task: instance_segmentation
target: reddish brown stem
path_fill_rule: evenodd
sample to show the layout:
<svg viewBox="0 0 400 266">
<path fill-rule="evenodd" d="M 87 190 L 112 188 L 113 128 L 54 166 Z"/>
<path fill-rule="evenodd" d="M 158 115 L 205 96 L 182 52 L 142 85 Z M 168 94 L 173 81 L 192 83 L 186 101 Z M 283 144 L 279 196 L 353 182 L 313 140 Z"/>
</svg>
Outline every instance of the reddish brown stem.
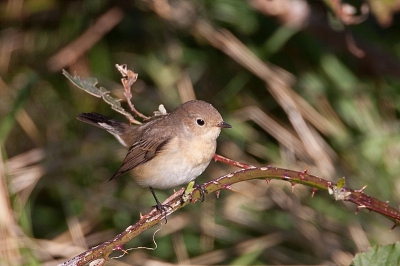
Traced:
<svg viewBox="0 0 400 266">
<path fill-rule="evenodd" d="M 129 104 L 130 109 L 134 115 L 139 117 L 143 119 L 145 121 L 150 119 L 150 117 L 148 117 L 143 114 L 136 109 L 131 101 L 132 98 L 131 87 L 136 81 L 138 77 L 138 74 L 128 69 L 126 64 L 120 65 L 116 64 L 116 68 L 119 70 L 123 77 L 121 80 L 125 90 L 124 94 L 127 100 L 128 106 Z"/>
<path fill-rule="evenodd" d="M 255 168 L 255 166 L 248 164 L 235 161 L 222 156 L 217 154 L 215 154 L 214 157 L 213 156 L 215 162 L 220 161 L 227 164 L 244 169 L 248 169 Z"/>
<path fill-rule="evenodd" d="M 217 192 L 223 189 L 229 189 L 232 184 L 253 179 L 260 179 L 260 178 L 281 180 L 289 182 L 293 185 L 298 184 L 306 185 L 313 188 L 312 193 L 315 193 L 316 189 L 328 191 L 332 194 L 336 200 L 349 201 L 358 205 L 357 211 L 362 208 L 366 208 L 379 213 L 394 221 L 396 227 L 400 221 L 400 212 L 389 205 L 370 196 L 364 194 L 363 189 L 357 190 L 350 189 L 307 173 L 307 170 L 301 171 L 296 171 L 269 166 L 260 167 L 256 167 L 229 159 L 219 155 L 215 155 L 214 158 L 219 161 L 245 169 L 238 170 L 210 181 L 202 185 L 207 194 Z M 130 226 L 123 232 L 112 239 L 85 252 L 62 264 L 62 266 L 79 265 L 84 265 L 94 260 L 103 259 L 96 265 L 103 265 L 113 251 L 118 250 L 123 250 L 123 245 L 144 231 L 155 225 L 166 216 L 190 203 L 192 203 L 201 198 L 201 194 L 197 188 L 186 192 L 183 188 L 171 196 L 163 203 L 172 207 L 164 213 L 161 213 L 155 209 L 140 218 L 136 224 Z"/>
</svg>

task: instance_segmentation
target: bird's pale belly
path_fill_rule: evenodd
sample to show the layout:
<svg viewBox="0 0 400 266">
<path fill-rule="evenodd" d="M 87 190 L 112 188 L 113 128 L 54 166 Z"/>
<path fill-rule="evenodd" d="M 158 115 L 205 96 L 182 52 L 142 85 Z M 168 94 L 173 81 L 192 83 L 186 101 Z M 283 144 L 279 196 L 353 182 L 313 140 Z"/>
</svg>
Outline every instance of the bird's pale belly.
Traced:
<svg viewBox="0 0 400 266">
<path fill-rule="evenodd" d="M 152 160 L 137 167 L 132 170 L 133 176 L 139 185 L 145 187 L 152 187 L 158 189 L 166 189 L 186 184 L 195 179 L 202 174 L 209 164 L 215 152 L 216 145 L 212 143 L 209 145 L 204 145 L 204 142 L 202 147 L 207 146 L 207 153 L 201 153 L 193 147 L 185 147 L 183 149 L 187 149 L 191 148 L 190 151 L 182 153 L 182 149 L 173 149 L 166 148 L 169 154 L 162 154 L 162 156 L 155 156 Z"/>
<path fill-rule="evenodd" d="M 154 165 L 142 169 L 139 174 L 136 174 L 134 170 L 133 173 L 134 177 L 139 185 L 145 187 L 152 187 L 158 189 L 166 189 L 178 186 L 184 184 L 186 184 L 195 179 L 205 170 L 209 163 L 209 162 L 205 164 L 194 167 L 188 167 L 180 162 L 174 165 L 170 164 L 163 164 L 158 167 L 151 167 Z M 145 164 L 142 166 L 145 167 Z"/>
</svg>

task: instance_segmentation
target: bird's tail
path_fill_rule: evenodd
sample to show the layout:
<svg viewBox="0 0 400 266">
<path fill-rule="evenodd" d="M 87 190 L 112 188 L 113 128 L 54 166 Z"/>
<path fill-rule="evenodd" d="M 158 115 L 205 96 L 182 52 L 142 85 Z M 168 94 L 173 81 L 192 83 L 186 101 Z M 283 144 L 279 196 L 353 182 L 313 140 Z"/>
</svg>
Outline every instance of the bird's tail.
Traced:
<svg viewBox="0 0 400 266">
<path fill-rule="evenodd" d="M 82 113 L 77 116 L 77 119 L 81 121 L 100 128 L 104 129 L 116 137 L 119 142 L 126 147 L 131 146 L 127 138 L 130 131 L 130 127 L 133 127 L 128 124 L 117 121 L 106 117 L 100 114 L 96 113 Z"/>
</svg>

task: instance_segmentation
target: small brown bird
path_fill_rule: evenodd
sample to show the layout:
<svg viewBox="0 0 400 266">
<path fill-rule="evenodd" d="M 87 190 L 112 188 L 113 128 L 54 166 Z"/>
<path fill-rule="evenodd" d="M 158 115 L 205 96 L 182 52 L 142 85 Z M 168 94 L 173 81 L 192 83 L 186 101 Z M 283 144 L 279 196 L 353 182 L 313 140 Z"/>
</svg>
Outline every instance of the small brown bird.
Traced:
<svg viewBox="0 0 400 266">
<path fill-rule="evenodd" d="M 120 167 L 110 180 L 130 171 L 139 185 L 143 187 L 149 187 L 156 201 L 158 210 L 163 211 L 163 207 L 155 195 L 153 188 L 160 189 L 167 189 L 191 182 L 203 172 L 209 164 L 215 153 L 217 144 L 216 140 L 222 128 L 231 128 L 231 125 L 224 122 L 219 112 L 209 103 L 198 100 L 193 100 L 184 103 L 168 114 L 138 126 L 131 125 L 113 120 L 96 113 L 83 113 L 78 115 L 77 119 L 84 122 L 104 129 L 116 137 L 121 144 L 128 148 L 128 152 Z"/>
</svg>

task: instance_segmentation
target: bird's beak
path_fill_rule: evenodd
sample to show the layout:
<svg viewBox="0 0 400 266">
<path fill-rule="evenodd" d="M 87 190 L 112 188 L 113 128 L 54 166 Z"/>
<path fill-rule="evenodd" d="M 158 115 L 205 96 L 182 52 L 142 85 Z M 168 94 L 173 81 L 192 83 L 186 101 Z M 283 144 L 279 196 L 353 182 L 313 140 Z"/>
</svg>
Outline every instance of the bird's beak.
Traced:
<svg viewBox="0 0 400 266">
<path fill-rule="evenodd" d="M 223 121 L 219 123 L 218 122 L 217 127 L 224 128 L 231 128 L 233 127 L 229 124 Z"/>
</svg>

